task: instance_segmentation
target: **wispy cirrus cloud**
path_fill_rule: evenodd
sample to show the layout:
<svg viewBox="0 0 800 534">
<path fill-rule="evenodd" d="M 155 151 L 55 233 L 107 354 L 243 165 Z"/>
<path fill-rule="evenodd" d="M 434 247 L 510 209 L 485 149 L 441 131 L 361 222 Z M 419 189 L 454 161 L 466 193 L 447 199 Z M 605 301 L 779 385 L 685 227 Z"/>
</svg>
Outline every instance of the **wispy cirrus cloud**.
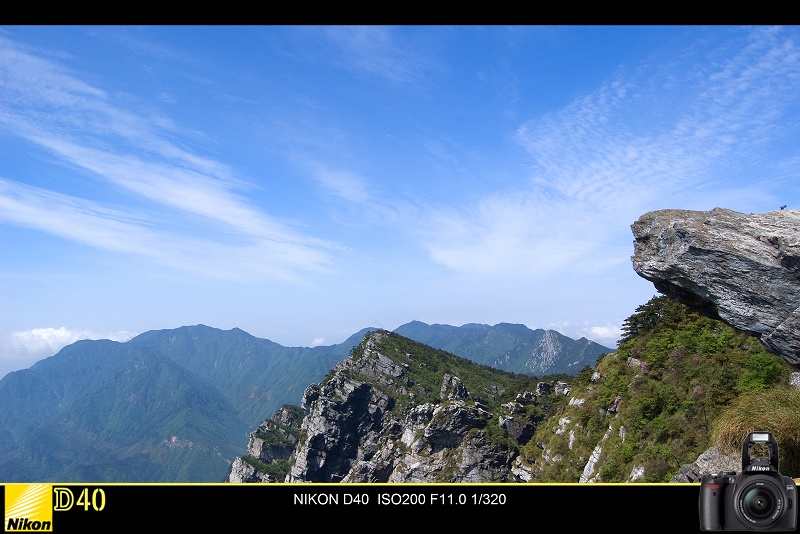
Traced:
<svg viewBox="0 0 800 534">
<path fill-rule="evenodd" d="M 398 33 L 398 27 L 376 26 L 329 26 L 324 28 L 324 34 L 331 41 L 337 44 L 341 54 L 335 60 L 339 65 L 349 69 L 360 71 L 394 83 L 409 84 L 418 84 L 423 81 L 425 72 L 433 69 L 433 64 L 428 56 L 421 53 Z"/>
<path fill-rule="evenodd" d="M 796 105 L 800 99 L 794 90 L 800 71 L 797 48 L 791 37 L 773 29 L 756 29 L 737 40 L 720 45 L 725 49 L 742 47 L 735 55 L 719 62 L 708 61 L 706 57 L 720 54 L 722 50 L 711 50 L 682 58 L 677 68 L 666 61 L 661 68 L 645 66 L 631 75 L 619 74 L 617 78 L 559 111 L 521 125 L 517 133 L 518 142 L 532 155 L 535 165 L 534 184 L 570 198 L 592 201 L 614 211 L 634 198 L 644 199 L 663 196 L 664 191 L 693 188 L 707 180 L 719 179 L 720 169 L 735 169 L 737 162 L 766 156 L 758 150 L 782 133 L 781 115 L 787 106 Z"/>
<path fill-rule="evenodd" d="M 588 254 L 596 246 L 588 241 L 575 240 L 572 235 L 573 227 L 553 224 L 564 212 L 571 211 L 576 219 L 572 224 L 586 224 L 577 222 L 588 217 L 566 201 L 551 198 L 547 199 L 530 191 L 518 191 L 510 193 L 499 193 L 484 197 L 471 211 L 443 208 L 428 211 L 425 223 L 427 227 L 426 240 L 433 260 L 455 271 L 480 276 L 525 276 L 549 273 Z"/>
<path fill-rule="evenodd" d="M 79 198 L 40 188 L 24 185 L 13 181 L 0 178 L 0 220 L 33 228 L 92 246 L 112 250 L 123 251 L 146 256 L 158 255 L 157 244 L 147 228 L 148 223 L 136 216 Z"/>
<path fill-rule="evenodd" d="M 244 193 L 253 187 L 235 176 L 227 164 L 189 149 L 194 139 L 167 118 L 115 98 L 92 84 L 86 83 L 60 63 L 0 36 L 0 63 L 3 73 L 0 89 L 4 92 L 0 122 L 8 133 L 24 139 L 45 150 L 99 185 L 91 199 L 57 189 L 59 181 L 51 176 L 48 181 L 54 189 L 25 186 L 6 176 L 0 185 L 0 202 L 6 207 L 2 216 L 5 221 L 32 227 L 93 246 L 137 254 L 159 262 L 216 277 L 220 273 L 239 278 L 273 276 L 285 280 L 300 280 L 303 272 L 327 270 L 339 245 L 303 234 L 250 203 Z M 145 219 L 98 197 L 114 198 L 116 189 L 151 204 Z M 226 240 L 214 240 L 209 229 L 222 233 Z M 229 262 L 239 261 L 233 270 Z M 182 218 L 182 224 L 170 224 Z"/>
<path fill-rule="evenodd" d="M 488 194 L 472 207 L 436 209 L 428 216 L 425 243 L 432 259 L 456 271 L 469 274 L 518 275 L 544 274 L 591 263 L 625 261 L 628 254 L 619 251 L 620 238 L 629 238 L 629 225 L 644 211 L 666 207 L 662 202 L 698 202 L 705 187 L 713 183 L 724 196 L 727 174 L 769 157 L 764 148 L 787 133 L 781 119 L 786 108 L 800 104 L 800 94 L 795 90 L 800 76 L 800 57 L 793 36 L 774 28 L 739 29 L 739 38 L 719 44 L 719 49 L 688 49 L 683 56 L 621 69 L 614 78 L 559 110 L 520 124 L 514 138 L 530 154 L 532 169 L 528 182 L 518 188 Z M 725 60 L 708 61 L 718 54 Z"/>
<path fill-rule="evenodd" d="M 315 165 L 311 172 L 314 179 L 326 190 L 334 196 L 353 203 L 360 204 L 367 203 L 370 199 L 370 195 L 367 188 L 367 182 L 363 177 L 352 171 L 340 169 L 332 169 L 326 166 L 320 165 Z"/>
<path fill-rule="evenodd" d="M 139 214 L 114 208 L 84 199 L 22 184 L 0 178 L 0 220 L 39 230 L 94 247 L 138 256 L 164 266 L 206 277 L 248 282 L 266 278 L 301 283 L 303 278 L 298 271 L 330 272 L 329 258 L 323 251 L 297 243 L 249 236 L 246 242 L 217 241 L 160 230 L 158 220 L 144 218 Z"/>
</svg>

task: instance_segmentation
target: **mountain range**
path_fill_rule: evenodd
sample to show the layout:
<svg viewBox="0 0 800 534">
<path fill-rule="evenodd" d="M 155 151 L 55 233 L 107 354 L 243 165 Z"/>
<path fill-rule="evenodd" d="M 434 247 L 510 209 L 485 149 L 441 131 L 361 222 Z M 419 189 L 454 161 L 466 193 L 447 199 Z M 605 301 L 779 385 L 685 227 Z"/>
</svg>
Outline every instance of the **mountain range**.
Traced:
<svg viewBox="0 0 800 534">
<path fill-rule="evenodd" d="M 472 323 L 458 327 L 441 324 L 429 325 L 419 321 L 413 321 L 396 328 L 394 332 L 410 339 L 479 363 L 510 372 L 538 376 L 554 374 L 576 375 L 584 366 L 593 366 L 600 354 L 609 353 L 613 350 L 582 337 L 576 341 L 553 330 L 531 329 L 522 324 L 500 323 L 493 326 Z"/>
<path fill-rule="evenodd" d="M 698 481 L 711 462 L 725 462 L 717 471 L 735 468 L 736 454 L 741 467 L 741 439 L 751 431 L 770 429 L 780 445 L 782 473 L 796 477 L 800 468 L 800 373 L 777 355 L 767 353 L 760 341 L 719 321 L 705 317 L 666 297 L 657 297 L 641 307 L 622 325 L 625 335 L 614 352 L 599 357 L 595 366 L 586 366 L 575 376 L 538 378 L 481 365 L 388 331 L 369 332 L 346 360 L 338 363 L 322 382 L 307 387 L 300 406 L 284 406 L 251 433 L 246 455 L 235 460 L 227 481 L 234 483 L 293 482 L 545 482 L 549 483 Z"/>
<path fill-rule="evenodd" d="M 297 403 L 308 385 L 319 381 L 375 328 L 364 328 L 338 345 L 312 347 L 286 347 L 235 328 L 226 331 L 201 325 L 146 332 L 123 343 L 104 340 L 81 340 L 24 370 L 9 373 L 0 382 L 0 480 L 11 482 L 34 481 L 163 482 L 222 482 L 233 459 L 245 453 L 249 431 L 284 404 Z M 555 332 L 504 323 L 492 326 L 471 324 L 460 327 L 411 322 L 396 329 L 398 334 L 484 365 L 527 375 L 574 374 L 612 350 L 582 338 L 577 341 Z"/>
</svg>

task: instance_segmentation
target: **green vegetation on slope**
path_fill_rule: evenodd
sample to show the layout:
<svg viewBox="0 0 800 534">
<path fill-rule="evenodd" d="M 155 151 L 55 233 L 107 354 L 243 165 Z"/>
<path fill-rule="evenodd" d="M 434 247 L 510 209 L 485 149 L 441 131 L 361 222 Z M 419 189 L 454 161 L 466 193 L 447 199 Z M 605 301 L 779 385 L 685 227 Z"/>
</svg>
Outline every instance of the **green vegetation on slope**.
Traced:
<svg viewBox="0 0 800 534">
<path fill-rule="evenodd" d="M 735 330 L 721 322 L 707 318 L 662 295 L 641 306 L 624 322 L 624 336 L 615 352 L 600 358 L 595 369 L 584 368 L 572 382 L 572 397 L 583 400 L 568 406 L 569 397 L 563 400 L 548 424 L 540 426 L 535 437 L 523 450 L 523 459 L 537 464 L 536 481 L 576 482 L 595 447 L 600 444 L 602 449 L 596 473 L 603 482 L 628 481 L 635 467 L 644 469 L 643 482 L 669 482 L 681 465 L 692 462 L 711 445 L 715 422 L 745 400 L 754 407 L 749 415 L 758 426 L 757 412 L 767 413 L 773 407 L 786 401 L 768 400 L 779 384 L 785 384 L 792 369 L 781 359 L 765 352 L 758 340 Z M 571 435 L 569 431 L 556 432 L 553 422 L 565 417 L 579 425 Z M 543 460 L 537 443 L 543 448 L 549 460 Z M 796 399 L 800 393 L 796 389 L 786 394 Z M 748 434 L 737 429 L 739 442 Z M 770 430 L 768 421 L 764 420 L 762 430 Z"/>
<path fill-rule="evenodd" d="M 294 402 L 300 398 L 305 387 L 320 378 L 338 361 L 344 358 L 357 340 L 351 338 L 339 345 L 309 348 L 305 347 L 284 347 L 271 341 L 255 337 L 239 329 L 221 330 L 197 324 L 170 330 L 149 331 L 130 340 L 127 344 L 150 347 L 169 357 L 182 366 L 211 383 L 228 397 L 244 420 L 252 427 L 257 426 L 265 417 L 275 412 L 285 401 Z"/>
<path fill-rule="evenodd" d="M 175 480 L 197 482 L 222 480 L 228 466 L 226 460 L 235 457 L 245 449 L 240 443 L 247 436 L 247 424 L 238 417 L 235 409 L 223 394 L 206 381 L 150 348 L 108 341 L 84 341 L 66 347 L 55 357 L 41 361 L 30 369 L 13 373 L 0 382 L 0 428 L 4 429 L 0 452 L 0 479 L 13 482 L 32 481 L 90 481 L 171 482 Z"/>
<path fill-rule="evenodd" d="M 241 458 L 248 464 L 253 467 L 256 471 L 270 476 L 277 481 L 283 481 L 290 471 L 291 469 L 291 465 L 289 461 L 284 459 L 278 459 L 274 460 L 270 463 L 265 463 L 257 459 L 250 455 L 247 455 Z"/>
<path fill-rule="evenodd" d="M 470 400 L 478 401 L 486 405 L 490 411 L 498 409 L 500 404 L 514 399 L 517 394 L 526 390 L 535 392 L 536 384 L 542 380 L 531 376 L 505 372 L 414 341 L 396 333 L 384 331 L 385 336 L 379 346 L 380 353 L 405 368 L 405 375 L 411 385 L 407 388 L 413 396 L 413 404 L 432 403 L 439 402 L 444 373 L 457 376 L 468 391 Z M 394 409 L 404 409 L 410 400 L 410 396 L 398 396 L 391 392 L 387 392 L 398 401 Z M 357 358 L 364 353 L 363 343 L 353 349 L 353 353 Z M 382 384 L 372 384 L 379 389 L 384 389 Z"/>
</svg>

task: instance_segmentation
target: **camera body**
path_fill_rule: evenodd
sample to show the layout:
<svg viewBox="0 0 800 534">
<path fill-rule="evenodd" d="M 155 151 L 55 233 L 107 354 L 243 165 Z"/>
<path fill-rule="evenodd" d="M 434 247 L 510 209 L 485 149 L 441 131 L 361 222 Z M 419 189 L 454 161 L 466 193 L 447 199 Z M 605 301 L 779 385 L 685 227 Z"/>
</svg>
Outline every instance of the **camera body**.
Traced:
<svg viewBox="0 0 800 534">
<path fill-rule="evenodd" d="M 797 524 L 797 497 L 796 484 L 790 477 L 782 476 L 778 470 L 778 453 L 777 442 L 770 432 L 751 432 L 743 443 L 742 462 L 742 472 L 737 475 L 735 471 L 724 471 L 719 473 L 704 475 L 701 480 L 701 488 L 699 500 L 700 528 L 704 531 L 748 531 L 752 530 L 795 531 Z M 769 457 L 751 459 L 751 449 L 757 444 L 765 444 L 770 452 Z"/>
</svg>

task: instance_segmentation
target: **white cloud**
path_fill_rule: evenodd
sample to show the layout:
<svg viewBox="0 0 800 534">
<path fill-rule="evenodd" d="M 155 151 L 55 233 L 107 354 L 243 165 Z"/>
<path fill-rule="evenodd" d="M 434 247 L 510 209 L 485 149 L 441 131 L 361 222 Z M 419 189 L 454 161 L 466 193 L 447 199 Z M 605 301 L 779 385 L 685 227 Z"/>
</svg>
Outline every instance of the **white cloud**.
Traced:
<svg viewBox="0 0 800 534">
<path fill-rule="evenodd" d="M 38 354 L 36 355 L 54 354 L 67 345 L 83 339 L 108 339 L 122 342 L 131 339 L 135 334 L 123 331 L 104 333 L 98 333 L 85 330 L 74 330 L 63 327 L 57 328 L 34 328 L 29 330 L 12 332 L 9 336 L 8 343 L 9 348 L 19 353 Z"/>
<path fill-rule="evenodd" d="M 108 339 L 121 342 L 127 341 L 136 335 L 127 331 L 105 332 L 96 332 L 88 330 L 79 330 L 71 329 L 62 326 L 58 328 L 48 327 L 11 332 L 5 339 L 0 352 L 0 378 L 11 371 L 29 367 L 39 360 L 53 355 L 66 346 L 77 341 L 85 339 Z"/>
<path fill-rule="evenodd" d="M 344 67 L 359 70 L 395 83 L 416 84 L 423 80 L 425 73 L 431 70 L 433 66 L 429 56 L 416 52 L 414 44 L 407 38 L 401 42 L 395 28 L 380 26 L 331 26 L 324 29 L 326 36 L 340 47 L 343 56 L 335 59 Z"/>
<path fill-rule="evenodd" d="M 327 272 L 330 259 L 325 252 L 304 244 L 250 236 L 242 243 L 227 243 L 177 234 L 162 230 L 154 222 L 86 200 L 0 179 L 0 220 L 37 229 L 95 247 L 137 255 L 166 266 L 212 278 L 249 281 L 268 278 L 301 283 L 297 270 Z"/>
<path fill-rule="evenodd" d="M 149 255 L 156 253 L 149 243 L 152 239 L 146 224 L 132 216 L 123 212 L 98 205 L 92 202 L 42 189 L 28 186 L 0 178 L 0 220 L 41 230 L 98 247 L 114 250 L 124 250 L 132 253 Z"/>
<path fill-rule="evenodd" d="M 128 103 L 120 104 L 106 92 L 80 80 L 55 61 L 39 57 L 0 36 L 0 67 L 6 75 L 0 77 L 0 87 L 5 97 L 0 105 L 0 121 L 8 133 L 21 137 L 49 151 L 68 167 L 86 171 L 85 176 L 109 187 L 105 193 L 123 203 L 131 198 L 119 195 L 120 188 L 139 200 L 151 201 L 147 217 L 136 217 L 105 201 L 63 194 L 54 190 L 25 186 L 13 181 L 0 179 L 0 218 L 11 223 L 31 227 L 92 246 L 135 254 L 157 262 L 208 276 L 262 281 L 265 277 L 302 282 L 303 273 L 326 271 L 332 260 L 330 251 L 343 249 L 338 244 L 304 235 L 252 205 L 243 193 L 249 186 L 235 177 L 228 165 L 187 149 L 187 136 L 167 118 L 136 110 Z M 357 187 L 339 179 L 331 182 L 343 194 L 358 195 Z M 95 188 L 92 195 L 103 194 L 103 188 Z M 52 187 L 58 187 L 59 181 L 51 179 Z"/>
<path fill-rule="evenodd" d="M 604 326 L 591 326 L 585 327 L 581 330 L 580 335 L 607 347 L 614 349 L 621 336 L 621 328 L 617 325 L 608 325 Z"/>
<path fill-rule="evenodd" d="M 426 238 L 426 246 L 434 260 L 458 272 L 480 275 L 534 276 L 551 273 L 585 256 L 598 246 L 598 236 L 603 230 L 602 226 L 593 227 L 588 223 L 591 215 L 582 204 L 545 198 L 532 192 L 519 191 L 488 196 L 481 200 L 473 212 L 450 210 L 441 210 L 430 214 Z M 575 239 L 583 233 L 583 239 Z"/>
<path fill-rule="evenodd" d="M 619 254 L 619 244 L 630 240 L 629 225 L 644 212 L 665 207 L 664 203 L 696 202 L 703 191 L 714 189 L 714 199 L 723 198 L 727 189 L 741 187 L 731 183 L 729 174 L 766 156 L 760 150 L 783 130 L 782 111 L 800 101 L 795 85 L 800 76 L 800 56 L 791 38 L 770 29 L 757 29 L 743 39 L 719 44 L 723 50 L 704 50 L 679 60 L 645 63 L 628 75 L 623 70 L 596 90 L 578 98 L 563 108 L 519 125 L 515 139 L 529 154 L 533 165 L 528 183 L 500 193 L 491 193 L 469 208 L 431 210 L 424 244 L 433 260 L 459 273 L 501 276 L 531 276 L 589 264 L 606 264 Z M 724 62 L 709 61 L 707 57 L 723 52 Z"/>
<path fill-rule="evenodd" d="M 359 175 L 351 171 L 330 169 L 321 165 L 315 165 L 312 170 L 313 177 L 329 192 L 337 197 L 347 201 L 359 204 L 366 203 L 370 200 L 370 196 L 367 190 L 366 181 Z"/>
</svg>

